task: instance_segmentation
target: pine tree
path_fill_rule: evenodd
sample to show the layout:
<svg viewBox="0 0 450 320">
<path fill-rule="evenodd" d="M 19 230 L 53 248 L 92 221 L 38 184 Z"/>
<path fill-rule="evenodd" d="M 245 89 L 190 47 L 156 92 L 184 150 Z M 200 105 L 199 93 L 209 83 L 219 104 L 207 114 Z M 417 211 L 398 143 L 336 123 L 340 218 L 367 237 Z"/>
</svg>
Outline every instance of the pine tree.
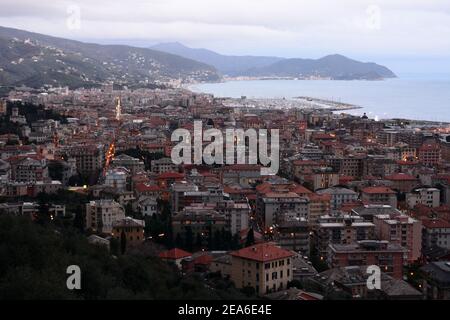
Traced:
<svg viewBox="0 0 450 320">
<path fill-rule="evenodd" d="M 253 228 L 250 228 L 247 234 L 247 237 L 245 247 L 248 247 L 254 245 L 255 243 L 254 233 Z"/>
<path fill-rule="evenodd" d="M 122 255 L 125 254 L 126 250 L 127 242 L 126 235 L 124 231 L 123 232 L 122 230 L 120 239 L 121 253 Z"/>
<path fill-rule="evenodd" d="M 239 234 L 236 233 L 235 235 L 234 233 L 231 244 L 231 248 L 232 250 L 236 250 L 240 249 L 241 245 L 240 246 L 240 241 Z"/>
</svg>

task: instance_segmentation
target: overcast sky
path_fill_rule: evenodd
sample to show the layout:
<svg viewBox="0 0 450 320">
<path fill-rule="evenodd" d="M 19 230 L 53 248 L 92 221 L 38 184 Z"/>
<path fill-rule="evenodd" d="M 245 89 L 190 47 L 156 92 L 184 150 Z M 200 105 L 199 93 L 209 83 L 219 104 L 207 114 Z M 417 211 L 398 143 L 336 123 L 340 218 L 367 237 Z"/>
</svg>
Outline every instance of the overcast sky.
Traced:
<svg viewBox="0 0 450 320">
<path fill-rule="evenodd" d="M 236 0 L 78 0 L 74 1 L 56 0 L 0 0 L 0 25 L 79 40 L 103 43 L 118 43 L 145 46 L 160 42 L 178 41 L 190 46 L 207 48 L 226 54 L 273 55 L 287 57 L 306 57 L 317 58 L 326 54 L 337 53 L 365 61 L 373 61 L 387 65 L 396 72 L 450 72 L 450 0 Z"/>
</svg>

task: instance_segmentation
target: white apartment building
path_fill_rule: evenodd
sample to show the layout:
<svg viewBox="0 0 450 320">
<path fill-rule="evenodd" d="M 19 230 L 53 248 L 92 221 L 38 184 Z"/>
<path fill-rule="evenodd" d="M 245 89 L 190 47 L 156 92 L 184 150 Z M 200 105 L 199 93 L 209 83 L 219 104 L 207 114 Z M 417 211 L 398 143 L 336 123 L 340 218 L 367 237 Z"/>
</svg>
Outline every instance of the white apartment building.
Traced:
<svg viewBox="0 0 450 320">
<path fill-rule="evenodd" d="M 97 232 L 102 233 L 112 233 L 112 227 L 114 222 L 125 218 L 125 211 L 123 207 L 118 203 L 113 200 L 108 200 L 105 199 L 92 201 L 86 204 L 86 228 L 91 229 Z"/>
</svg>

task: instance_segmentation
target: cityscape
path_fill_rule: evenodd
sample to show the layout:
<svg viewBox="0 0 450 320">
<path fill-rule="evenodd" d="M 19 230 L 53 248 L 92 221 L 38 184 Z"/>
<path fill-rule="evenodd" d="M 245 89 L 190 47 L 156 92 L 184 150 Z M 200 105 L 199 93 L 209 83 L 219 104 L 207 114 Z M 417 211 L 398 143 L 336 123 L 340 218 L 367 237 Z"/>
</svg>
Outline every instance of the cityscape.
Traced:
<svg viewBox="0 0 450 320">
<path fill-rule="evenodd" d="M 233 58 L 234 71 L 227 72 L 202 60 L 167 51 L 176 47 L 162 45 L 150 48 L 104 45 L 57 38 L 9 27 L 0 27 L 0 300 L 208 300 L 258 301 L 267 305 L 264 310 L 229 308 L 227 312 L 271 314 L 268 306 L 281 300 L 300 301 L 351 300 L 450 300 L 450 124 L 443 109 L 441 121 L 411 119 L 406 112 L 402 118 L 378 117 L 355 102 L 301 92 L 292 93 L 293 98 L 218 95 L 201 91 L 203 83 L 230 81 L 294 81 L 387 81 L 400 76 L 380 65 L 344 61 L 345 57 L 326 58 L 328 68 L 320 69 L 321 59 L 315 61 L 311 72 L 289 60 L 270 60 L 267 65 L 249 66 L 249 71 L 238 70 L 238 56 Z M 187 303 L 177 314 L 214 313 L 213 309 L 196 309 Z M 279 64 L 291 64 L 289 75 Z"/>
</svg>

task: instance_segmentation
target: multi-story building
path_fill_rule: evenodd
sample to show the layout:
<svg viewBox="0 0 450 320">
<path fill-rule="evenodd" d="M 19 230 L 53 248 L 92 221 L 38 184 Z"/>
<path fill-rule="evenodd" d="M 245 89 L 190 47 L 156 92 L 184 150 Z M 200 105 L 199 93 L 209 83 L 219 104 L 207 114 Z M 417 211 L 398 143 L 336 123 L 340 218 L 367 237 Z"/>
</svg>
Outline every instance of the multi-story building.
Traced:
<svg viewBox="0 0 450 320">
<path fill-rule="evenodd" d="M 450 300 L 450 262 L 446 261 L 441 261 L 439 262 L 432 262 L 420 268 L 420 270 L 426 280 L 424 280 L 423 284 L 424 292 L 428 299 L 439 300 Z"/>
<path fill-rule="evenodd" d="M 352 190 L 346 188 L 340 187 L 332 187 L 326 189 L 318 190 L 316 193 L 320 195 L 329 194 L 331 197 L 331 209 L 332 211 L 336 211 L 340 209 L 340 208 L 343 204 L 351 202 L 355 202 L 358 198 L 358 193 Z"/>
<path fill-rule="evenodd" d="M 277 227 L 275 233 L 275 241 L 281 248 L 294 251 L 299 252 L 304 256 L 309 256 L 310 248 L 310 233 L 308 223 L 305 219 L 293 218 L 295 219 L 287 218 L 278 222 Z"/>
<path fill-rule="evenodd" d="M 389 175 L 388 175 L 383 179 L 390 181 L 391 183 L 391 188 L 403 193 L 408 192 L 409 192 L 420 184 L 419 180 L 414 176 L 409 174 L 401 173 L 397 173 Z"/>
<path fill-rule="evenodd" d="M 324 215 L 330 214 L 331 210 L 331 200 L 332 198 L 330 194 L 320 194 L 314 193 L 306 196 L 309 201 L 309 213 L 308 224 L 313 227 L 317 225 L 319 218 Z"/>
<path fill-rule="evenodd" d="M 312 184 L 314 191 L 319 189 L 323 189 L 335 186 L 339 184 L 339 174 L 329 167 L 323 167 L 321 168 L 313 169 L 313 172 L 311 176 Z"/>
<path fill-rule="evenodd" d="M 406 201 L 409 208 L 413 208 L 419 204 L 424 205 L 431 208 L 440 207 L 440 190 L 436 188 L 417 188 L 412 191 L 406 195 Z"/>
<path fill-rule="evenodd" d="M 227 225 L 227 229 L 231 231 L 232 235 L 237 234 L 244 230 L 248 229 L 249 225 L 249 218 L 251 211 L 250 204 L 246 201 L 241 201 L 239 202 L 231 200 L 226 200 L 228 201 L 218 202 L 215 206 L 215 210 L 222 214 L 226 219 Z"/>
<path fill-rule="evenodd" d="M 152 160 L 151 163 L 151 171 L 154 173 L 159 174 L 167 172 L 177 172 L 178 170 L 178 166 L 174 163 L 173 162 L 171 158 L 162 158 L 158 160 Z"/>
<path fill-rule="evenodd" d="M 145 221 L 143 220 L 134 219 L 130 217 L 126 217 L 122 219 L 117 220 L 112 223 L 112 236 L 120 241 L 121 241 L 122 237 L 122 232 L 126 240 L 126 247 L 133 247 L 142 244 L 145 240 L 144 228 L 145 226 Z"/>
<path fill-rule="evenodd" d="M 85 145 L 76 145 L 65 147 L 62 151 L 62 153 L 66 159 L 74 158 L 76 162 L 76 166 L 79 173 L 85 175 L 89 175 L 94 174 L 98 172 L 102 169 L 104 160 L 104 151 L 102 145 L 87 144 Z"/>
<path fill-rule="evenodd" d="M 155 197 L 143 196 L 138 199 L 137 206 L 138 211 L 142 214 L 143 217 L 148 216 L 152 216 L 158 213 L 158 205 L 157 200 Z"/>
<path fill-rule="evenodd" d="M 269 243 L 262 243 L 239 250 L 231 253 L 232 260 L 231 263 L 231 279 L 237 288 L 252 287 L 258 295 L 263 295 L 268 293 L 286 289 L 288 284 L 293 278 L 292 258 L 295 254 L 292 252 L 278 247 Z"/>
<path fill-rule="evenodd" d="M 391 159 L 385 155 L 368 155 L 367 159 L 364 159 L 363 164 L 363 176 L 383 177 L 394 172 L 395 168 L 395 160 Z"/>
<path fill-rule="evenodd" d="M 388 146 L 392 146 L 396 144 L 398 141 L 398 131 L 397 131 L 390 129 L 384 129 L 386 130 L 379 131 L 377 132 L 376 137 L 377 142 L 384 145 Z"/>
<path fill-rule="evenodd" d="M 440 164 L 442 159 L 441 158 L 441 149 L 439 144 L 423 144 L 418 150 L 418 156 L 419 162 L 423 164 L 423 165 L 434 166 Z"/>
<path fill-rule="evenodd" d="M 402 213 L 399 210 L 388 205 L 382 205 L 368 204 L 370 205 L 365 205 L 361 207 L 353 208 L 351 211 L 352 213 L 361 217 L 366 221 L 374 222 L 373 221 L 373 219 L 375 215 L 398 215 Z"/>
<path fill-rule="evenodd" d="M 111 169 L 106 172 L 105 179 L 105 185 L 114 189 L 119 192 L 124 192 L 127 188 L 127 180 L 129 173 L 127 169 L 123 168 L 114 168 L 116 169 Z"/>
<path fill-rule="evenodd" d="M 363 240 L 370 240 L 374 239 L 375 225 L 371 222 L 362 221 L 358 219 L 354 219 L 351 215 L 347 217 L 343 217 L 333 222 L 320 222 L 316 232 L 317 240 L 316 246 L 318 251 L 321 256 L 325 256 L 327 253 L 329 243 L 338 244 L 351 244 Z"/>
<path fill-rule="evenodd" d="M 378 187 L 369 187 L 362 189 L 361 193 L 361 197 L 362 201 L 366 204 L 373 204 L 388 205 L 394 208 L 398 207 L 397 206 L 397 196 L 395 192 L 391 189 L 387 187 L 380 186 Z"/>
<path fill-rule="evenodd" d="M 111 167 L 120 168 L 118 167 L 123 167 L 128 169 L 131 175 L 134 175 L 145 170 L 145 166 L 143 161 L 139 159 L 135 158 L 132 157 L 125 154 L 123 154 L 116 156 L 111 162 Z"/>
<path fill-rule="evenodd" d="M 375 225 L 375 232 L 378 239 L 390 241 L 390 243 L 397 244 L 406 249 L 407 256 L 405 258 L 405 262 L 412 263 L 418 260 L 421 256 L 422 242 L 422 225 L 420 221 L 403 214 L 398 214 L 392 215 L 387 214 L 383 215 L 375 215 L 373 221 Z"/>
<path fill-rule="evenodd" d="M 86 228 L 98 232 L 98 233 L 109 234 L 112 232 L 113 227 L 113 223 L 120 220 L 125 218 L 125 212 L 123 207 L 118 203 L 113 200 L 108 200 L 105 199 L 92 201 L 86 204 Z"/>
<path fill-rule="evenodd" d="M 350 156 L 348 157 L 334 157 L 327 159 L 328 163 L 334 170 L 338 172 L 342 175 L 354 177 L 361 177 L 363 174 L 364 165 L 363 167 L 364 157 L 358 156 Z"/>
<path fill-rule="evenodd" d="M 308 219 L 309 213 L 309 202 L 307 198 L 301 197 L 297 194 L 293 192 L 269 192 L 262 197 L 262 218 L 264 222 L 265 227 L 268 228 L 274 224 L 283 214 L 295 212 L 298 218 L 303 218 Z"/>
<path fill-rule="evenodd" d="M 48 169 L 46 165 L 44 160 L 40 161 L 36 159 L 30 158 L 24 158 L 12 166 L 12 180 L 20 182 L 32 182 L 41 181 L 48 177 Z"/>
<path fill-rule="evenodd" d="M 423 228 L 422 233 L 422 245 L 425 250 L 434 248 L 438 247 L 448 249 L 450 250 L 450 222 L 442 219 L 431 219 L 427 218 L 421 220 Z"/>
<path fill-rule="evenodd" d="M 367 240 L 351 244 L 330 244 L 329 246 L 328 263 L 331 268 L 353 266 L 364 266 L 375 265 L 380 267 L 381 271 L 397 279 L 402 279 L 403 275 L 404 253 L 404 248 L 396 244 L 392 244 L 387 241 Z"/>
<path fill-rule="evenodd" d="M 174 239 L 176 239 L 178 235 L 181 239 L 185 240 L 188 235 L 192 235 L 194 242 L 198 234 L 203 238 L 207 238 L 210 234 L 214 234 L 216 231 L 227 230 L 227 224 L 226 217 L 215 210 L 210 206 L 200 204 L 190 207 L 185 207 L 182 211 L 172 216 L 172 227 Z"/>
</svg>

